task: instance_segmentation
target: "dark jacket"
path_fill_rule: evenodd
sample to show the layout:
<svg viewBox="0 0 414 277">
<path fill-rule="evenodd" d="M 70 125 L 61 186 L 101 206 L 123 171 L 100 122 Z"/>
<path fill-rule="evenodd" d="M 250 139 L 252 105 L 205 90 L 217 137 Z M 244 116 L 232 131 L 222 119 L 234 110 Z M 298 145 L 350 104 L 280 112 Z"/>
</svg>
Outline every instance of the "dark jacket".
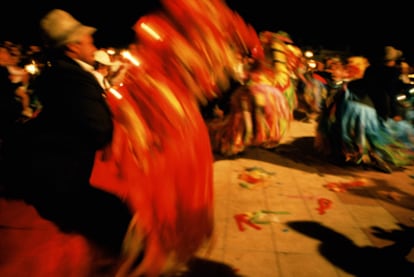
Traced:
<svg viewBox="0 0 414 277">
<path fill-rule="evenodd" d="M 28 188 L 32 197 L 39 195 L 44 198 L 50 195 L 63 195 L 69 192 L 75 192 L 83 187 L 88 186 L 96 151 L 110 142 L 112 137 L 113 127 L 111 112 L 103 96 L 104 91 L 91 73 L 86 71 L 75 61 L 65 56 L 61 56 L 51 62 L 36 79 L 33 85 L 33 91 L 38 97 L 44 107 L 38 116 L 23 126 L 19 136 L 23 141 L 19 142 L 22 150 L 20 159 L 25 163 L 19 167 L 24 169 L 26 175 L 23 181 L 27 184 L 31 180 L 37 184 Z"/>
<path fill-rule="evenodd" d="M 132 216 L 128 206 L 120 198 L 89 183 L 97 150 L 106 146 L 112 140 L 113 126 L 112 115 L 104 97 L 104 91 L 92 73 L 83 70 L 78 63 L 66 57 L 60 57 L 51 62 L 33 82 L 33 91 L 42 103 L 42 110 L 38 116 L 22 125 L 12 147 L 7 147 L 9 151 L 7 162 L 8 166 L 12 165 L 13 170 L 7 170 L 15 176 L 9 179 L 16 180 L 24 200 L 35 207 L 38 213 L 43 217 L 54 222 L 61 230 L 69 232 L 78 232 L 97 243 L 116 255 L 120 254 L 122 242 Z"/>
<path fill-rule="evenodd" d="M 398 114 L 396 99 L 396 95 L 404 88 L 404 84 L 399 80 L 399 76 L 400 72 L 396 67 L 390 67 L 382 64 L 380 65 L 372 65 L 367 68 L 364 75 L 364 79 L 366 83 L 367 87 L 367 92 L 369 96 L 372 100 L 375 106 L 378 115 L 386 120 L 388 118 L 393 117 Z"/>
</svg>

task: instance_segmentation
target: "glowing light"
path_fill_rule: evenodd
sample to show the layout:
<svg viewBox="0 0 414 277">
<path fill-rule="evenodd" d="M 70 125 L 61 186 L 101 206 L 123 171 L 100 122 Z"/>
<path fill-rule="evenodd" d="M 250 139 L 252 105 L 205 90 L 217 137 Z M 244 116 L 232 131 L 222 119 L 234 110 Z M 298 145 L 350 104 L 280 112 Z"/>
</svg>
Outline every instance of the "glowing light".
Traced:
<svg viewBox="0 0 414 277">
<path fill-rule="evenodd" d="M 113 95 L 118 99 L 122 99 L 123 98 L 121 94 L 115 89 L 111 87 L 109 90 L 109 92 Z"/>
<path fill-rule="evenodd" d="M 142 23 L 141 22 L 140 27 L 143 29 L 155 39 L 157 40 L 161 40 L 161 38 L 159 34 L 153 29 L 148 25 L 146 23 Z"/>
<path fill-rule="evenodd" d="M 35 62 L 33 62 L 30 64 L 25 65 L 25 67 L 24 67 L 26 71 L 30 74 L 34 75 L 38 73 L 39 73 L 39 69 Z"/>
<path fill-rule="evenodd" d="M 314 54 L 312 51 L 308 50 L 304 52 L 304 56 L 307 58 L 311 58 L 315 55 Z"/>
<path fill-rule="evenodd" d="M 129 61 L 134 65 L 136 66 L 140 66 L 141 62 L 131 54 L 128 50 L 125 50 L 121 52 L 121 56 Z"/>
</svg>

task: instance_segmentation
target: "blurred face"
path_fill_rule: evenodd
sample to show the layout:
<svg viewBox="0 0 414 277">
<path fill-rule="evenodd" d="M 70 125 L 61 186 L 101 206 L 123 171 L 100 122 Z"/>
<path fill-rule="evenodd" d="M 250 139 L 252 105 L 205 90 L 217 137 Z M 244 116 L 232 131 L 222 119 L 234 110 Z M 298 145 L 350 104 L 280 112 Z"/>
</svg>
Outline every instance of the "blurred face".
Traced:
<svg viewBox="0 0 414 277">
<path fill-rule="evenodd" d="M 76 42 L 71 43 L 67 44 L 67 46 L 72 54 L 72 58 L 75 58 L 80 60 L 93 66 L 95 62 L 94 54 L 97 49 L 95 45 L 94 46 L 94 41 L 93 36 L 88 34 L 83 36 Z"/>
</svg>

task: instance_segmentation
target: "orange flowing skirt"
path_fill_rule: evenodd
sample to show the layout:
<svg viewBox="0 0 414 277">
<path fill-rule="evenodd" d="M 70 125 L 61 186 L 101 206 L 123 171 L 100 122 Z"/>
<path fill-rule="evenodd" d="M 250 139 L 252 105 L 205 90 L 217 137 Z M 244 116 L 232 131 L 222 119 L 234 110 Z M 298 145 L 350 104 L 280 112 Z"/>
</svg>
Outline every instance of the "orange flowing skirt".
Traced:
<svg viewBox="0 0 414 277">
<path fill-rule="evenodd" d="M 138 68 L 131 70 L 125 79 L 124 86 L 120 88 L 118 98 L 109 92 L 107 98 L 114 115 L 114 132 L 112 144 L 97 154 L 91 183 L 122 198 L 130 207 L 135 216 L 130 231 L 136 234 L 127 234 L 124 247 L 127 250 L 142 247 L 144 255 L 142 262 L 136 267 L 135 272 L 147 276 L 156 276 L 169 270 L 167 264 L 172 268 L 185 263 L 202 247 L 209 241 L 213 233 L 214 216 L 213 205 L 213 158 L 207 129 L 194 98 L 175 82 L 167 79 L 160 80 L 143 75 Z"/>
</svg>

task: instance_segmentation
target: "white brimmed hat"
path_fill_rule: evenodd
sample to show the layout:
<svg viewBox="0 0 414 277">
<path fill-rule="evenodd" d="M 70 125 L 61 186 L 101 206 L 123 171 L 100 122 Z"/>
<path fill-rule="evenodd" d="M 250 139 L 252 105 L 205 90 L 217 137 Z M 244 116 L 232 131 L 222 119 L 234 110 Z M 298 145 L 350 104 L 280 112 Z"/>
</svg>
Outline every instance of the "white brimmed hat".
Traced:
<svg viewBox="0 0 414 277">
<path fill-rule="evenodd" d="M 114 62 L 112 62 L 109 55 L 106 51 L 102 50 L 98 50 L 94 53 L 94 57 L 95 61 L 99 63 L 107 66 L 111 66 L 114 65 Z"/>
<path fill-rule="evenodd" d="M 82 36 L 87 35 L 92 35 L 96 30 L 96 28 L 84 25 L 73 17 L 72 15 L 65 11 L 60 9 L 53 9 L 42 18 L 40 22 L 40 26 L 45 36 L 45 39 L 53 46 L 59 46 L 64 45 L 70 42 L 74 42 L 81 38 Z"/>
</svg>

